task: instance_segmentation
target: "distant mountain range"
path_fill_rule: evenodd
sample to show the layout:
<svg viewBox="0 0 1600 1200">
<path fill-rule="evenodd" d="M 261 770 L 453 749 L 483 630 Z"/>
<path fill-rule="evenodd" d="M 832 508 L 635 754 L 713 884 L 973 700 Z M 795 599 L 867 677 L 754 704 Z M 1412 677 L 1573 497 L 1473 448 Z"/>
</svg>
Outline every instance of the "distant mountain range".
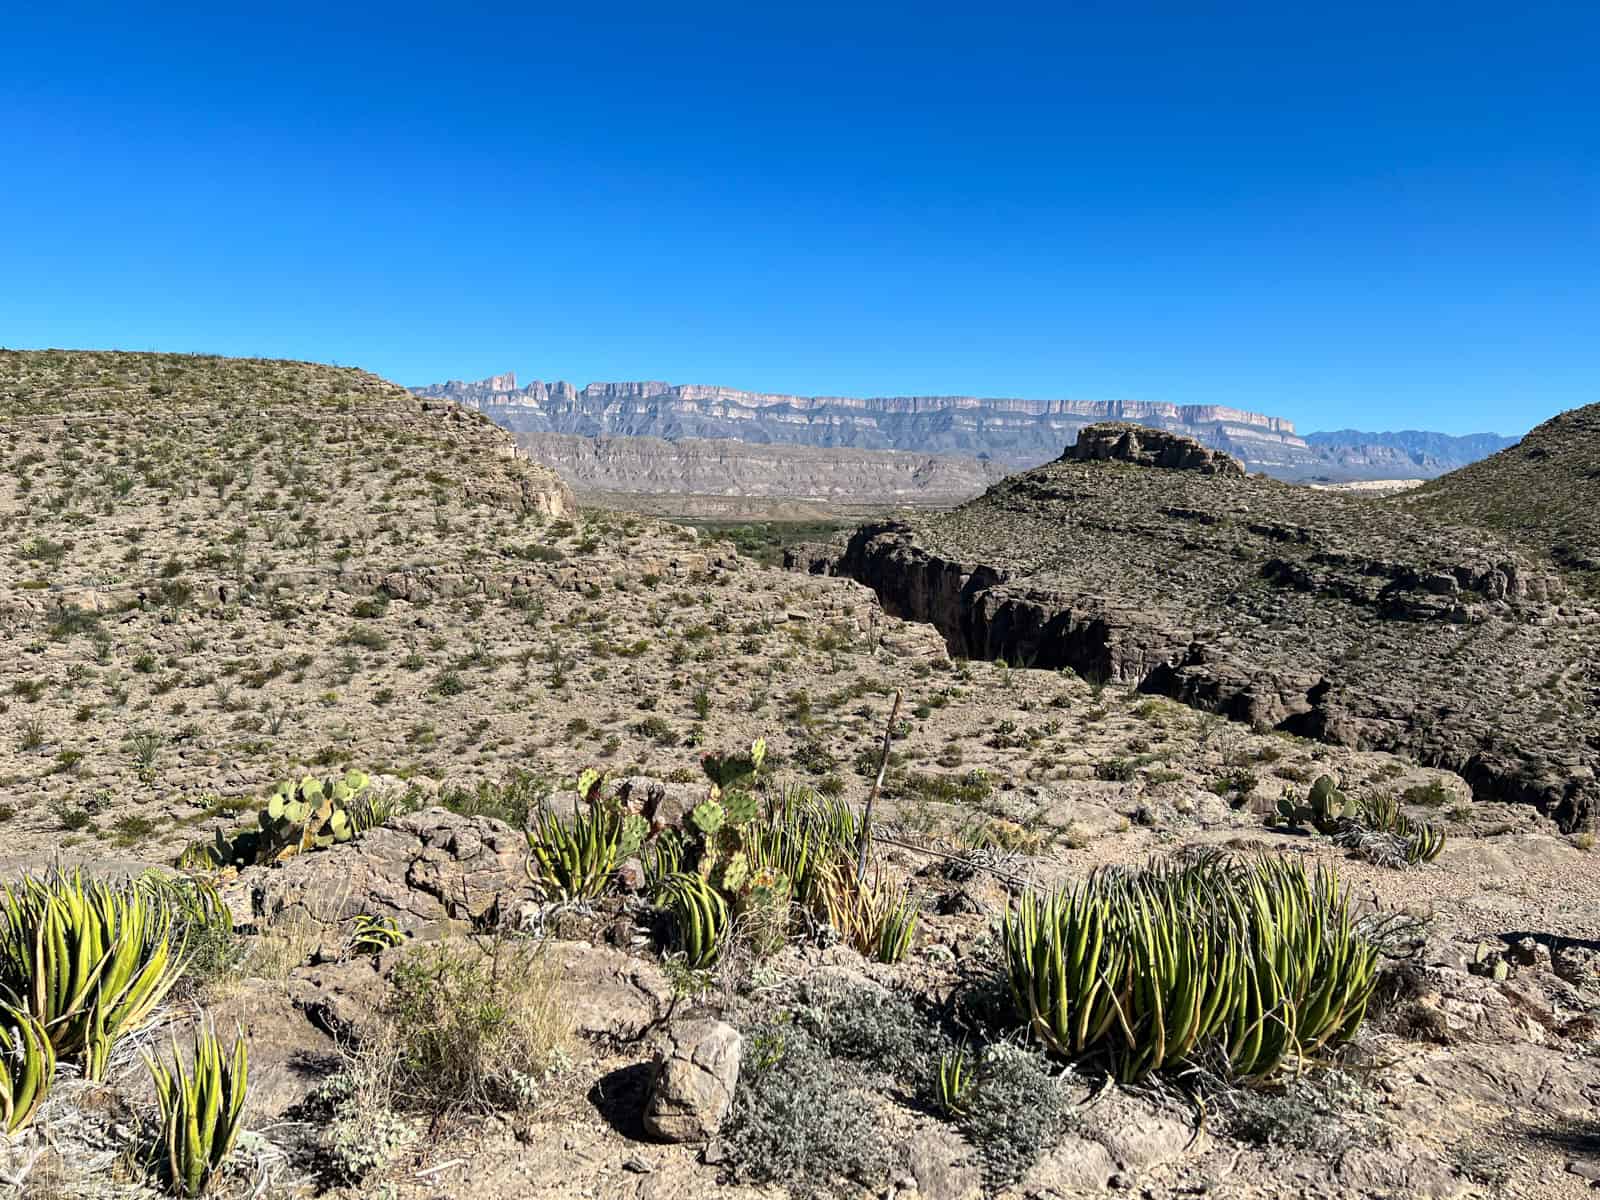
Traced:
<svg viewBox="0 0 1600 1200">
<path fill-rule="evenodd" d="M 1042 400 L 948 396 L 857 398 L 757 393 L 722 387 L 651 382 L 591 383 L 580 389 L 565 382 L 519 384 L 513 372 L 473 382 L 452 381 L 412 389 L 418 396 L 447 399 L 480 411 L 511 431 L 613 438 L 644 437 L 675 443 L 729 438 L 751 443 L 952 456 L 986 460 L 1006 470 L 1025 469 L 1055 459 L 1084 426 L 1107 420 L 1130 421 L 1190 437 L 1242 460 L 1249 469 L 1285 479 L 1331 481 L 1435 477 L 1515 442 L 1489 433 L 1460 437 L 1425 432 L 1377 433 L 1346 431 L 1299 436 L 1289 420 L 1230 407 L 1138 401 Z"/>
<path fill-rule="evenodd" d="M 1492 433 L 1483 433 L 1457 436 L 1425 431 L 1369 432 L 1345 429 L 1336 431 L 1307 433 L 1304 439 L 1331 470 L 1362 478 L 1433 478 L 1487 457 L 1516 444 L 1519 439 Z"/>
</svg>

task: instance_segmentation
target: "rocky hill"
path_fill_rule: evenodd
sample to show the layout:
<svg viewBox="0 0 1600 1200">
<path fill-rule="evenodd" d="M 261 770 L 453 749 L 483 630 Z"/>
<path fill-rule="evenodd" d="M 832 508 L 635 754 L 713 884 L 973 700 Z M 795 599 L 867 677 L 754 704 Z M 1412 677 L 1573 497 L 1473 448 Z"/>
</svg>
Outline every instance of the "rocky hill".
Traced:
<svg viewBox="0 0 1600 1200">
<path fill-rule="evenodd" d="M 1251 723 L 1340 744 L 1400 750 L 1463 773 L 1481 796 L 1531 801 L 1570 828 L 1592 822 L 1597 801 L 1597 614 L 1571 601 L 1560 575 L 1497 534 L 1447 524 L 1399 501 L 1299 488 L 1253 476 L 1193 441 L 1134 427 L 1091 428 L 1058 462 L 1011 477 L 952 513 L 860 528 L 837 558 L 813 558 L 804 565 L 841 573 L 871 586 L 892 612 L 934 623 L 956 653 L 1076 671 L 1178 698 Z"/>
<path fill-rule="evenodd" d="M 1406 503 L 1416 511 L 1459 522 L 1500 530 L 1548 556 L 1563 568 L 1588 576 L 1581 585 L 1600 593 L 1600 403 L 1565 412 L 1535 428 L 1517 444 L 1406 495 Z"/>
<path fill-rule="evenodd" d="M 952 396 L 866 398 L 816 397 L 747 392 L 729 388 L 648 382 L 592 383 L 578 390 L 566 382 L 533 382 L 521 388 L 510 373 L 471 383 L 456 381 L 415 389 L 418 395 L 450 400 L 478 410 L 515 432 L 550 432 L 588 436 L 645 436 L 669 440 L 731 438 L 752 442 L 989 458 L 1013 468 L 1033 466 L 1056 457 L 1082 427 L 1106 419 L 1128 420 L 1189 435 L 1243 459 L 1253 469 L 1292 473 L 1314 470 L 1319 460 L 1286 420 L 1230 408 L 1133 401 L 1033 400 Z"/>
<path fill-rule="evenodd" d="M 625 505 L 627 494 L 790 500 L 885 506 L 904 504 L 946 506 L 972 498 L 1008 473 L 993 461 L 903 452 L 749 443 L 732 439 L 685 439 L 673 442 L 647 437 L 587 437 L 546 433 L 517 433 L 516 442 L 532 458 L 555 469 L 581 496 L 605 496 L 611 505 Z"/>
</svg>

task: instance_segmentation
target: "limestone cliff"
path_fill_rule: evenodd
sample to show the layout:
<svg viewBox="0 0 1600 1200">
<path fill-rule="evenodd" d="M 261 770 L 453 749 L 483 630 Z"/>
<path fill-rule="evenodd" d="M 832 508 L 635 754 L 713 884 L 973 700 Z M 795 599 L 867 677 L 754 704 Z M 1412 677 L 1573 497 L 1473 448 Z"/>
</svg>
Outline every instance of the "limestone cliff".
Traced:
<svg viewBox="0 0 1600 1200">
<path fill-rule="evenodd" d="M 1017 470 L 1052 460 L 1087 425 L 1108 420 L 1126 421 L 1187 435 L 1236 457 L 1253 469 L 1294 475 L 1315 471 L 1319 460 L 1287 420 L 1228 407 L 1140 401 L 1040 400 L 962 396 L 917 396 L 862 398 L 757 393 L 722 387 L 645 382 L 592 383 L 579 390 L 564 382 L 534 382 L 518 388 L 514 373 L 470 383 L 458 381 L 414 389 L 418 395 L 446 399 L 479 410 L 513 431 L 600 436 L 648 436 L 669 440 L 731 438 L 748 442 L 986 457 Z"/>
</svg>

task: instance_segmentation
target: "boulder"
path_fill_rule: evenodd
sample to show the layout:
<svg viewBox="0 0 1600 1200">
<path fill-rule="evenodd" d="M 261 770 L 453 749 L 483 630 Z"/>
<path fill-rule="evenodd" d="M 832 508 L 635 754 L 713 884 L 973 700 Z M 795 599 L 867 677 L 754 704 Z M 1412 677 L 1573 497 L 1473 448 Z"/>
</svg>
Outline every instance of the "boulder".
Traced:
<svg viewBox="0 0 1600 1200">
<path fill-rule="evenodd" d="M 698 1142 L 710 1139 L 719 1129 L 730 1108 L 737 1082 L 742 1052 L 742 1037 L 731 1025 L 711 1017 L 676 1021 L 666 1030 L 663 1044 L 656 1051 L 643 1120 L 645 1129 L 653 1136 L 669 1142 Z"/>
<path fill-rule="evenodd" d="M 907 1160 L 920 1200 L 979 1200 L 984 1194 L 982 1168 L 971 1148 L 961 1137 L 948 1129 L 936 1128 L 922 1132 L 911 1139 L 907 1146 Z"/>
</svg>

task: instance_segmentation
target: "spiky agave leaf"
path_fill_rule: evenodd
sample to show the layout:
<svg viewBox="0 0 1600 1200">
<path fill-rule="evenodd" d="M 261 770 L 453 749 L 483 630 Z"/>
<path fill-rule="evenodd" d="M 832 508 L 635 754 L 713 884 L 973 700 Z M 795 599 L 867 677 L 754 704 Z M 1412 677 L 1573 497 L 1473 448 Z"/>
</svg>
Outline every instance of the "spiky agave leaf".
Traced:
<svg viewBox="0 0 1600 1200">
<path fill-rule="evenodd" d="M 24 1009 L 8 1004 L 0 1004 L 0 1129 L 12 1135 L 29 1125 L 52 1084 L 57 1057 L 47 1031 L 39 1020 Z"/>
<path fill-rule="evenodd" d="M 102 1080 L 114 1041 L 142 1027 L 183 972 L 183 947 L 172 939 L 173 912 L 170 901 L 136 882 L 85 884 L 80 874 L 53 870 L 42 877 L 26 877 L 18 886 L 6 885 L 3 898 L 4 928 L 0 932 L 0 987 L 44 1024 L 58 1056 L 77 1056 L 87 1079 Z"/>
<path fill-rule="evenodd" d="M 678 945 L 690 967 L 704 967 L 713 962 L 723 947 L 729 923 L 728 905 L 721 895 L 703 876 L 691 872 L 676 874 L 663 882 L 660 904 L 672 916 Z"/>
</svg>

